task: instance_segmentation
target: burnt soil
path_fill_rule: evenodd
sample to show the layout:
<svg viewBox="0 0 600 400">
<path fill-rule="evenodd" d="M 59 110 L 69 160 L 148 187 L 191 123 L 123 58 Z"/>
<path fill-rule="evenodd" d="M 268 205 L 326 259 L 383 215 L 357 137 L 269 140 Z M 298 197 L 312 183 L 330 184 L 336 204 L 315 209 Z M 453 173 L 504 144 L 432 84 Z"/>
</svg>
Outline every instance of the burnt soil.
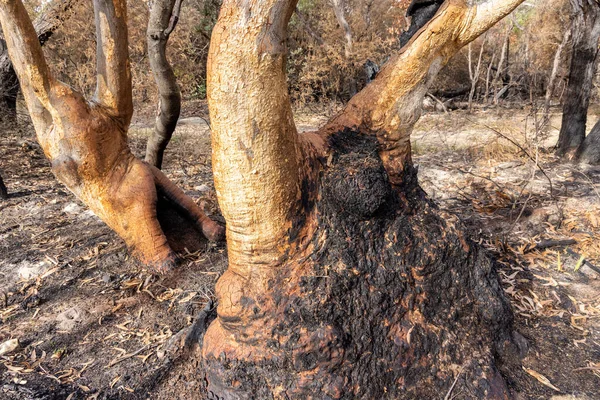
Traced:
<svg viewBox="0 0 600 400">
<path fill-rule="evenodd" d="M 191 324 L 213 294 L 216 280 L 227 266 L 224 245 L 209 245 L 200 251 L 186 254 L 180 268 L 165 276 L 157 276 L 130 259 L 122 241 L 53 177 L 48 164 L 29 127 L 3 131 L 0 141 L 0 172 L 9 190 L 9 199 L 0 201 L 0 344 L 11 338 L 19 338 L 20 349 L 0 358 L 0 399 L 203 399 L 204 382 L 197 351 L 170 354 L 168 349 L 173 337 Z M 450 117 L 440 114 L 425 115 L 414 136 L 427 136 L 429 148 L 415 149 L 421 184 L 443 209 L 457 214 L 473 236 L 499 260 L 501 281 L 515 312 L 515 326 L 530 348 L 522 362 L 524 369 L 512 371 L 507 380 L 517 399 L 575 398 L 600 399 L 600 269 L 594 271 L 600 263 L 600 171 L 560 162 L 550 154 L 538 148 L 538 168 L 524 152 L 491 134 L 477 136 L 482 141 L 448 145 L 448 138 L 465 124 L 454 126 L 449 121 L 465 121 L 458 112 Z M 215 217 L 219 218 L 210 172 L 210 143 L 208 127 L 198 116 L 206 116 L 204 107 L 184 108 L 183 120 L 165 156 L 165 173 Z M 131 146 L 135 154 L 142 156 L 150 118 L 140 118 L 131 131 Z M 574 239 L 577 244 L 533 249 L 537 242 Z M 460 381 L 449 395 L 445 389 L 435 398 L 462 398 Z M 529 147 L 529 139 L 517 137 L 518 143 Z M 583 254 L 588 264 L 579 261 Z"/>
</svg>

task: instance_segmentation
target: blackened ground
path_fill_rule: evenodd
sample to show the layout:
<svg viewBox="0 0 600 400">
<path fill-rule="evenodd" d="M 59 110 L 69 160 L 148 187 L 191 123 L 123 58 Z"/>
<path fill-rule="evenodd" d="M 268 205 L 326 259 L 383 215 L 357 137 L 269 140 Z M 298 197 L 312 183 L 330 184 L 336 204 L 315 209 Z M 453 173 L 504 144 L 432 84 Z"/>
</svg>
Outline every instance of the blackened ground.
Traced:
<svg viewBox="0 0 600 400">
<path fill-rule="evenodd" d="M 205 399 L 203 372 L 196 352 L 170 363 L 156 357 L 162 343 L 190 324 L 214 289 L 214 282 L 226 266 L 224 250 L 218 247 L 187 257 L 187 263 L 173 274 L 160 279 L 131 262 L 121 241 L 53 178 L 48 165 L 30 130 L 21 133 L 3 130 L 0 136 L 0 170 L 11 195 L 7 201 L 0 200 L 0 343 L 14 336 L 23 342 L 20 351 L 0 358 L 0 399 L 20 400 L 79 399 Z M 592 367 L 600 362 L 600 321 L 596 309 L 600 309 L 600 276 L 584 265 L 575 273 L 574 268 L 579 258 L 561 249 L 523 253 L 519 249 L 535 240 L 576 237 L 579 243 L 571 248 L 600 266 L 600 226 L 595 217 L 600 214 L 597 192 L 600 187 L 600 173 L 559 162 L 541 152 L 539 162 L 553 181 L 555 199 L 551 197 L 547 179 L 539 171 L 531 178 L 535 165 L 519 150 L 481 125 L 497 126 L 504 134 L 519 132 L 526 121 L 533 121 L 525 110 L 502 108 L 474 113 L 425 114 L 413 133 L 415 158 L 419 165 L 419 180 L 444 211 L 442 215 L 455 214 L 500 261 L 499 272 L 515 313 L 515 329 L 522 334 L 530 347 L 522 366 L 547 378 L 559 391 L 550 388 L 525 371 L 496 362 L 517 399 L 600 399 L 600 378 Z M 165 173 L 195 198 L 205 201 L 210 212 L 216 213 L 210 170 L 210 142 L 208 126 L 199 118 L 184 118 L 165 156 Z M 149 121 L 148 128 L 138 125 L 132 139 L 135 155 L 143 155 L 145 139 L 153 121 L 154 105 L 140 121 Z M 205 104 L 184 104 L 184 117 L 205 115 Z M 467 398 L 464 370 L 449 397 Z M 314 352 L 304 352 L 296 358 L 297 369 L 312 365 Z M 315 128 L 323 120 L 310 115 L 299 121 L 306 131 Z M 110 362 L 124 353 L 130 354 L 141 349 L 145 351 L 109 367 Z M 321 288 L 327 278 L 314 276 L 305 286 Z M 444 399 L 449 390 L 445 387 L 436 392 L 432 399 Z M 552 126 L 560 127 L 560 110 L 555 111 Z M 564 216 L 564 222 L 557 226 L 559 206 Z M 561 250 L 561 271 L 557 266 L 557 250 Z M 526 143 L 524 136 L 514 136 L 519 143 Z M 8 370 L 8 366 L 23 368 L 20 372 Z M 39 362 L 31 362 L 34 350 Z M 351 283 L 352 278 L 336 272 Z"/>
<path fill-rule="evenodd" d="M 209 387 L 219 399 L 275 399 L 274 392 L 297 399 L 310 397 L 316 399 L 398 399 L 435 398 L 450 389 L 455 379 L 462 377 L 458 389 L 468 398 L 506 398 L 508 389 L 497 367 L 500 357 L 507 370 L 520 368 L 519 349 L 513 341 L 513 317 L 493 264 L 482 248 L 465 237 L 457 218 L 437 210 L 413 178 L 403 180 L 412 184 L 400 188 L 403 200 L 393 190 L 377 153 L 375 139 L 364 139 L 351 132 L 343 132 L 345 143 L 335 147 L 331 163 L 324 171 L 317 203 L 317 229 L 309 251 L 291 258 L 287 275 L 275 277 L 265 296 L 274 298 L 274 304 L 267 299 L 256 300 L 258 315 L 265 314 L 264 331 L 256 332 L 264 341 L 266 357 L 264 361 L 253 363 L 228 357 L 209 361 Z M 255 341 L 242 335 L 236 337 L 241 343 Z M 414 169 L 407 168 L 406 174 L 416 173 Z"/>
</svg>

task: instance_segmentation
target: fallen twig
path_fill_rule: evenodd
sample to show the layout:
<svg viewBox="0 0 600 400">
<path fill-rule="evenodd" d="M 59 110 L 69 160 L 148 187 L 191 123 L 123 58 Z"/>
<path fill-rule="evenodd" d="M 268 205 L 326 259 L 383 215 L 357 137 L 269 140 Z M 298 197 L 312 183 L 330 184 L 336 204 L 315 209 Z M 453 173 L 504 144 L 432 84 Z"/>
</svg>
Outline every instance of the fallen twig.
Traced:
<svg viewBox="0 0 600 400">
<path fill-rule="evenodd" d="M 526 249 L 525 248 L 524 253 L 527 253 L 536 250 L 543 250 L 554 247 L 562 247 L 577 244 L 577 241 L 573 239 L 566 239 L 562 240 L 545 240 L 541 241 L 534 246 Z"/>
</svg>

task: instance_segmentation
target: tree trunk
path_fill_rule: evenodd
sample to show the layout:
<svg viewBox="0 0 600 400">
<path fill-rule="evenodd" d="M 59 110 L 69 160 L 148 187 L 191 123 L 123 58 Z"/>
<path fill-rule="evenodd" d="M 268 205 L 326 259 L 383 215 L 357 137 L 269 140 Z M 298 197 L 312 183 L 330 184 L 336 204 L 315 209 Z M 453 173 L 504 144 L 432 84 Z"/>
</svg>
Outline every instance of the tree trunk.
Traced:
<svg viewBox="0 0 600 400">
<path fill-rule="evenodd" d="M 158 111 L 153 132 L 147 144 L 145 161 L 160 169 L 162 165 L 164 152 L 173 134 L 179 118 L 181 107 L 181 96 L 174 72 L 167 59 L 166 54 L 168 40 L 178 21 L 182 0 L 154 0 L 151 4 L 147 33 L 148 55 L 151 68 L 158 88 L 159 96 Z"/>
<path fill-rule="evenodd" d="M 1 176 L 0 177 L 0 199 L 7 199 L 8 197 L 8 192 L 6 187 Z"/>
<path fill-rule="evenodd" d="M 583 142 L 579 147 L 575 155 L 575 159 L 579 162 L 590 164 L 600 164 L 600 120 L 594 126 Z"/>
<path fill-rule="evenodd" d="M 19 87 L 19 82 L 7 52 L 4 40 L 0 39 L 0 123 L 7 123 L 11 125 L 15 124 L 17 120 L 17 98 Z M 72 8 L 79 0 L 57 0 L 47 5 L 45 11 L 34 21 L 34 27 L 41 45 L 43 46 L 46 42 L 61 25 L 70 17 Z"/>
<path fill-rule="evenodd" d="M 0 124 L 4 125 L 13 126 L 17 121 L 17 99 L 19 83 L 5 48 L 3 40 L 0 40 L 0 120 Z"/>
<path fill-rule="evenodd" d="M 509 66 L 510 44 L 510 33 L 513 27 L 512 22 L 507 29 L 506 33 L 504 37 L 503 44 L 500 57 L 497 68 L 496 73 L 492 82 L 492 87 L 495 88 L 494 103 L 497 106 L 501 96 L 507 91 L 506 87 L 508 83 L 509 79 L 507 79 Z M 506 61 L 506 68 L 504 65 Z M 501 84 L 498 83 L 501 81 Z"/>
<path fill-rule="evenodd" d="M 473 70 L 472 57 L 472 43 L 469 43 L 468 48 L 469 77 L 471 82 L 471 88 L 469 93 L 468 102 L 468 107 L 469 111 L 472 111 L 472 104 L 479 80 L 481 71 L 482 59 L 485 46 L 486 42 L 485 36 L 481 45 L 477 63 L 475 70 Z"/>
<path fill-rule="evenodd" d="M 340 26 L 344 32 L 345 43 L 344 48 L 344 56 L 349 68 L 353 70 L 352 62 L 353 62 L 352 58 L 353 46 L 352 32 L 350 26 L 346 20 L 343 0 L 331 0 L 336 18 Z M 350 96 L 354 96 L 357 91 L 357 82 L 353 72 L 348 75 L 348 84 Z"/>
<path fill-rule="evenodd" d="M 94 0 L 97 40 L 97 87 L 94 101 L 89 102 L 71 88 L 54 79 L 47 65 L 34 28 L 21 0 L 0 1 L 0 20 L 7 43 L 8 51 L 19 80 L 40 144 L 52 164 L 52 169 L 55 176 L 117 233 L 143 262 L 162 271 L 171 267 L 175 261 L 174 247 L 181 239 L 193 234 L 195 227 L 210 239 L 218 239 L 222 234 L 222 228 L 206 217 L 196 204 L 171 182 L 157 169 L 135 158 L 128 147 L 126 133 L 133 113 L 131 79 L 128 56 L 126 0 Z M 189 222 L 182 218 L 174 219 L 178 215 L 186 216 Z M 197 243 L 201 235 L 195 234 L 194 238 Z"/>
<path fill-rule="evenodd" d="M 318 131 L 299 135 L 294 125 L 285 76 L 286 36 L 287 24 L 296 4 L 294 0 L 226 0 L 213 33 L 208 68 L 208 96 L 212 127 L 214 177 L 220 206 L 227 223 L 229 267 L 217 284 L 218 314 L 203 338 L 203 355 L 210 399 L 435 398 L 448 391 L 456 379 L 464 397 L 507 399 L 509 393 L 498 367 L 500 358 L 505 368 L 520 367 L 512 337 L 512 316 L 492 263 L 482 250 L 464 235 L 457 219 L 435 207 L 419 186 L 410 153 L 410 133 L 421 112 L 423 98 L 438 72 L 458 50 L 476 38 L 516 7 L 523 0 L 495 0 L 470 8 L 464 0 L 447 0 L 436 15 L 400 53 L 390 58 L 373 82 L 354 97 L 342 112 Z"/>
<path fill-rule="evenodd" d="M 553 95 L 556 84 L 556 78 L 562 57 L 562 55 L 571 37 L 572 29 L 566 29 L 561 42 L 557 48 L 553 61 L 553 65 L 549 79 L 545 97 L 544 106 L 544 120 L 549 120 L 549 114 L 550 102 Z"/>
<path fill-rule="evenodd" d="M 595 0 L 571 0 L 574 11 L 574 16 L 572 30 L 573 43 L 572 54 L 567 91 L 563 107 L 562 123 L 557 146 L 557 155 L 562 156 L 568 156 L 581 145 L 585 138 L 587 115 L 591 90 L 595 73 L 598 50 L 598 43 L 600 36 L 600 6 Z"/>
</svg>

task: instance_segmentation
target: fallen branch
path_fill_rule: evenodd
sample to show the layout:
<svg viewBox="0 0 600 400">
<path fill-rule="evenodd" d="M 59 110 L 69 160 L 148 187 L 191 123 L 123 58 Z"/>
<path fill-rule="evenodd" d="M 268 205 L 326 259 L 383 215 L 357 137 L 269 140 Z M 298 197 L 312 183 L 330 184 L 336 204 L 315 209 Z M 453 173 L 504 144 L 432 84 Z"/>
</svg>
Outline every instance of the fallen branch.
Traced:
<svg viewBox="0 0 600 400">
<path fill-rule="evenodd" d="M 536 250 L 543 250 L 554 247 L 562 247 L 577 244 L 577 241 L 573 239 L 566 239 L 562 240 L 545 240 L 541 241 L 534 246 L 526 249 L 523 253 L 527 253 Z"/>
</svg>

